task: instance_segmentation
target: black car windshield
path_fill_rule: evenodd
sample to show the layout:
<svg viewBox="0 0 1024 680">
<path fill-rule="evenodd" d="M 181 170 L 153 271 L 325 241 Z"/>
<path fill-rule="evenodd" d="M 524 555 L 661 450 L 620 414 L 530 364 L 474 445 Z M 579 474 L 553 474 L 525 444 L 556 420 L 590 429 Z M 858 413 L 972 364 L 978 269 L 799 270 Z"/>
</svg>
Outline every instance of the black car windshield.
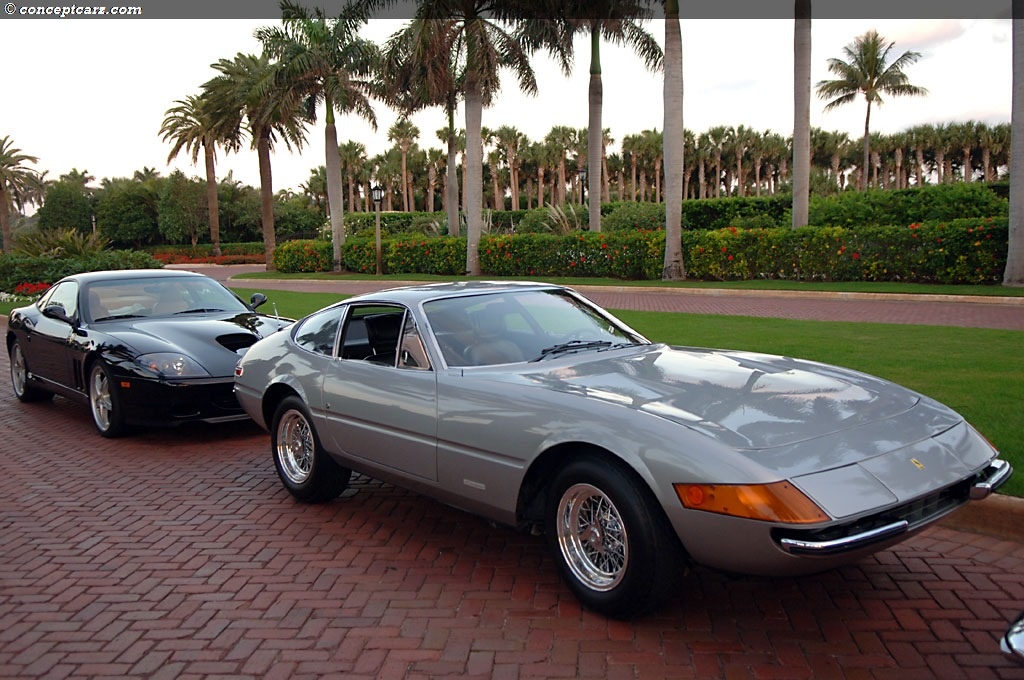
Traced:
<svg viewBox="0 0 1024 680">
<path fill-rule="evenodd" d="M 531 290 L 527 291 L 507 291 L 468 297 L 458 297 L 436 300 L 424 304 L 424 311 L 447 364 L 451 366 L 477 366 L 540 360 L 568 353 L 605 350 L 611 348 L 646 343 L 644 339 L 571 294 L 558 290 Z"/>
<path fill-rule="evenodd" d="M 85 317 L 94 322 L 123 319 L 195 314 L 213 311 L 237 313 L 249 311 L 247 306 L 225 287 L 212 279 L 204 277 L 155 277 L 151 278 L 128 278 L 116 280 L 93 282 L 85 289 L 84 302 L 86 310 Z"/>
</svg>

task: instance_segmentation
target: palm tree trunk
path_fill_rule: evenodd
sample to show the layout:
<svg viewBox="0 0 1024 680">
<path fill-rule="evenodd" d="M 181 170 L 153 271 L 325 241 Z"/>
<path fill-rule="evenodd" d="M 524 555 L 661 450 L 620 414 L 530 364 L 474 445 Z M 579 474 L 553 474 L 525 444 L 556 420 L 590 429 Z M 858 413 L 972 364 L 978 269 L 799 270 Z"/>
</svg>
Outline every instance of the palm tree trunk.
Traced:
<svg viewBox="0 0 1024 680">
<path fill-rule="evenodd" d="M 809 216 L 810 144 L 811 55 L 811 0 L 795 0 L 794 42 L 794 100 L 793 187 L 792 228 L 797 229 L 807 225 Z"/>
<path fill-rule="evenodd" d="M 482 175 L 482 113 L 483 103 L 479 80 L 472 73 L 467 76 L 465 105 L 466 125 L 466 163 L 467 181 L 464 191 L 466 206 L 467 230 L 467 250 L 466 271 L 469 276 L 480 276 L 479 245 L 481 239 L 483 202 Z M 467 62 L 475 64 L 475 51 L 471 49 Z"/>
<path fill-rule="evenodd" d="M 273 211 L 274 199 L 273 195 L 270 148 L 270 129 L 264 129 L 259 132 L 257 149 L 258 153 L 259 171 L 261 186 L 260 190 L 261 202 L 262 230 L 265 252 L 266 270 L 271 271 L 276 269 L 273 259 L 273 255 L 276 248 L 276 237 Z"/>
<path fill-rule="evenodd" d="M 342 248 L 345 242 L 345 236 L 342 199 L 343 191 L 339 145 L 337 139 L 337 135 L 332 105 L 328 100 L 325 131 L 325 153 L 327 188 L 329 212 L 331 227 L 333 251 L 333 270 L 339 272 L 342 268 Z"/>
<path fill-rule="evenodd" d="M 448 120 L 447 157 L 447 163 L 445 184 L 446 198 L 446 206 L 448 225 L 448 235 L 457 237 L 459 233 L 459 189 L 457 165 L 457 145 L 454 120 L 455 110 L 454 101 L 450 100 L 447 106 Z"/>
<path fill-rule="evenodd" d="M 870 143 L 869 134 L 869 125 L 871 110 L 871 102 L 868 101 L 865 120 L 863 150 L 863 162 L 859 185 L 860 189 L 863 191 L 867 189 L 869 180 Z"/>
<path fill-rule="evenodd" d="M 677 0 L 669 0 L 666 4 L 663 95 L 664 109 L 663 153 L 665 168 L 666 241 L 662 276 L 663 280 L 682 280 L 686 275 L 683 258 L 681 238 L 681 210 L 683 194 L 684 143 L 682 49 Z"/>
<path fill-rule="evenodd" d="M 212 253 L 215 258 L 221 255 L 220 239 L 219 210 L 215 166 L 214 147 L 204 144 L 204 154 L 206 177 L 206 189 L 208 209 L 208 218 L 212 247 Z"/>
<path fill-rule="evenodd" d="M 3 185 L 0 183 L 0 232 L 2 232 L 2 244 L 4 253 L 9 253 L 13 247 L 13 238 L 10 225 L 9 202 L 7 192 Z"/>
<path fill-rule="evenodd" d="M 1016 0 L 1013 3 L 1012 36 L 1012 92 L 1011 115 L 1009 223 L 1007 262 L 1003 281 L 1004 285 L 1017 286 L 1024 286 L 1024 17 L 1018 9 L 1020 3 Z"/>
<path fill-rule="evenodd" d="M 589 196 L 588 222 L 590 232 L 601 232 L 601 183 L 602 167 L 600 150 L 602 149 L 603 131 L 602 121 L 603 91 L 602 74 L 600 60 L 600 43 L 601 35 L 599 22 L 594 22 L 591 27 L 591 61 L 588 99 L 589 107 L 588 148 L 587 161 L 588 169 L 587 188 Z"/>
</svg>

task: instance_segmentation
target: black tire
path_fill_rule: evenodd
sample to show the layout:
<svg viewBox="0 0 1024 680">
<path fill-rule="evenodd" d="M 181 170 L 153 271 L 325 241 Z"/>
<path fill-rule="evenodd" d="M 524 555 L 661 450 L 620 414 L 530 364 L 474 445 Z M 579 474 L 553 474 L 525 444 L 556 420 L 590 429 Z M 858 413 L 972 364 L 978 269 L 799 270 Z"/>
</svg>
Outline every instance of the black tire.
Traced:
<svg viewBox="0 0 1024 680">
<path fill-rule="evenodd" d="M 126 427 L 121 392 L 108 367 L 102 361 L 96 360 L 90 368 L 88 386 L 90 409 L 95 427 L 101 436 L 109 438 L 116 438 L 125 433 Z"/>
<path fill-rule="evenodd" d="M 272 420 L 271 437 L 271 448 L 276 470 L 284 486 L 296 499 L 309 503 L 319 503 L 329 501 L 337 497 L 347 488 L 351 475 L 351 470 L 339 466 L 325 451 L 316 432 L 307 408 L 298 397 L 292 396 L 283 400 L 276 410 Z"/>
<path fill-rule="evenodd" d="M 29 377 L 30 373 L 26 359 L 17 340 L 13 340 L 9 354 L 12 386 L 14 394 L 20 401 L 25 403 L 51 399 L 55 394 L 32 385 Z"/>
<path fill-rule="evenodd" d="M 636 475 L 619 463 L 594 457 L 573 460 L 556 474 L 550 487 L 545 516 L 545 531 L 564 580 L 585 607 L 614 618 L 633 618 L 647 613 L 664 604 L 675 592 L 685 573 L 685 562 L 681 546 L 650 491 Z"/>
</svg>

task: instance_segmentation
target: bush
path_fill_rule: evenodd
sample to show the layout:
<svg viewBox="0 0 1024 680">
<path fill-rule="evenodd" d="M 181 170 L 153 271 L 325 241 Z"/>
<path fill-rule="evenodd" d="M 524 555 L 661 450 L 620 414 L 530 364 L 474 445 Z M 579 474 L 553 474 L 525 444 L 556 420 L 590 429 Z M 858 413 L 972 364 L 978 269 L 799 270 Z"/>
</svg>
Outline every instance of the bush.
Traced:
<svg viewBox="0 0 1024 680">
<path fill-rule="evenodd" d="M 52 283 L 65 276 L 83 272 L 109 270 L 159 268 L 163 265 L 147 253 L 131 250 L 110 250 L 88 256 L 60 259 L 12 254 L 0 254 L 0 291 L 12 291 L 20 284 L 28 282 L 43 282 Z"/>
<path fill-rule="evenodd" d="M 274 268 L 279 272 L 288 273 L 302 272 L 307 273 L 329 271 L 333 270 L 333 247 L 331 242 L 316 240 L 291 240 L 278 245 L 274 250 L 273 259 Z"/>
<path fill-rule="evenodd" d="M 899 225 L 970 218 L 1002 217 L 1008 215 L 1008 202 L 984 183 L 962 183 L 928 186 L 895 191 L 874 189 L 862 192 L 846 192 L 827 197 L 812 197 L 809 210 L 809 222 L 814 225 L 852 227 Z"/>
<path fill-rule="evenodd" d="M 386 274 L 415 273 L 446 275 L 460 275 L 465 272 L 467 239 L 459 237 L 425 237 L 413 235 L 406 235 L 401 238 L 382 241 L 382 269 Z M 353 238 L 347 240 L 343 248 L 343 262 L 348 270 L 363 273 L 376 273 L 376 241 L 371 238 Z"/>
</svg>

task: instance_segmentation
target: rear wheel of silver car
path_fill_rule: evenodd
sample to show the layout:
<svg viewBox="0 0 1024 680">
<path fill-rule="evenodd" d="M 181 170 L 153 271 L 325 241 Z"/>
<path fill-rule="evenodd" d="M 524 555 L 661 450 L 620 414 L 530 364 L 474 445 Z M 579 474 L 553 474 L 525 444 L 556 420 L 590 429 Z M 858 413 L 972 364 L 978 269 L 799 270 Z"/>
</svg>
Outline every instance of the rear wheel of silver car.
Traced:
<svg viewBox="0 0 1024 680">
<path fill-rule="evenodd" d="M 30 375 L 26 359 L 19 343 L 15 339 L 10 350 L 10 365 L 12 386 L 16 397 L 23 402 L 30 402 L 53 398 L 53 393 L 38 388 L 30 384 Z"/>
<path fill-rule="evenodd" d="M 644 614 L 661 605 L 683 576 L 680 546 L 648 489 L 634 474 L 617 463 L 596 458 L 585 458 L 573 462 L 557 473 L 550 490 L 546 515 L 546 532 L 564 579 L 578 599 L 589 608 L 615 618 L 628 618 Z"/>
<path fill-rule="evenodd" d="M 271 444 L 275 467 L 285 488 L 297 499 L 312 503 L 329 501 L 341 494 L 347 486 L 352 472 L 338 465 L 323 449 L 306 407 L 298 397 L 289 397 L 282 401 L 276 410 L 272 423 Z"/>
<path fill-rule="evenodd" d="M 96 361 L 91 367 L 89 375 L 89 402 L 94 424 L 100 434 L 105 437 L 112 438 L 120 436 L 125 430 L 125 421 L 122 406 L 120 389 L 113 379 L 109 368 L 101 361 Z"/>
</svg>

